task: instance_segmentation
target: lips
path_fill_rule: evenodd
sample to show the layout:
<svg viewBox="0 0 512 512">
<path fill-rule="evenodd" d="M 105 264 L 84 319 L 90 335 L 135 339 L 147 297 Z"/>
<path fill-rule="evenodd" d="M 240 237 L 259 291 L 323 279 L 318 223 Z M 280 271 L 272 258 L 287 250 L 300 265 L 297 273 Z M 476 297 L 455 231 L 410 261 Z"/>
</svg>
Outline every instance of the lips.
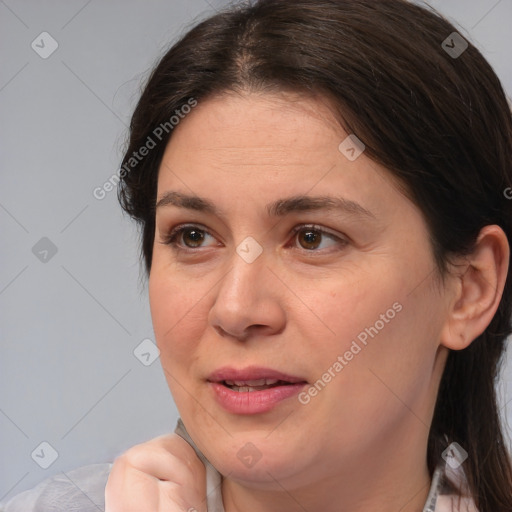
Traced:
<svg viewBox="0 0 512 512">
<path fill-rule="evenodd" d="M 229 380 L 225 380 L 221 382 L 224 385 L 235 391 L 240 392 L 248 392 L 257 391 L 280 385 L 285 385 L 290 383 L 283 380 L 262 378 L 257 380 L 235 380 L 237 381 Z"/>
<path fill-rule="evenodd" d="M 237 387 L 242 388 L 246 387 L 253 388 L 263 387 L 264 388 L 273 387 L 277 385 L 284 385 L 302 383 L 308 382 L 304 378 L 297 376 L 289 375 L 279 371 L 267 368 L 259 367 L 250 367 L 243 369 L 226 368 L 225 367 L 218 370 L 212 373 L 207 380 L 210 382 L 220 383 L 230 387 Z"/>
<path fill-rule="evenodd" d="M 289 375 L 276 370 L 265 368 L 252 367 L 239 370 L 231 368 L 222 368 L 212 373 L 207 380 L 213 392 L 215 398 L 223 408 L 234 414 L 255 414 L 269 411 L 285 399 L 297 394 L 308 382 L 301 377 Z"/>
</svg>

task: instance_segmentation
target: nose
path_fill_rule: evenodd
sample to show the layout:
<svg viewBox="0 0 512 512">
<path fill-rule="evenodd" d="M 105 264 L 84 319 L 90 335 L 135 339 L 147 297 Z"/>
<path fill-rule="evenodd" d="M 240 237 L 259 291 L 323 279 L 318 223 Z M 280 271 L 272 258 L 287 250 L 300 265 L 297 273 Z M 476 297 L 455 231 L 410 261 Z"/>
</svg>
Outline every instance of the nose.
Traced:
<svg viewBox="0 0 512 512">
<path fill-rule="evenodd" d="M 268 269 L 264 251 L 257 260 L 249 263 L 234 252 L 232 268 L 221 279 L 213 305 L 209 313 L 209 322 L 220 335 L 241 341 L 246 341 L 253 337 L 268 336 L 282 332 L 286 322 L 286 314 L 279 294 L 280 288 L 273 273 Z"/>
</svg>

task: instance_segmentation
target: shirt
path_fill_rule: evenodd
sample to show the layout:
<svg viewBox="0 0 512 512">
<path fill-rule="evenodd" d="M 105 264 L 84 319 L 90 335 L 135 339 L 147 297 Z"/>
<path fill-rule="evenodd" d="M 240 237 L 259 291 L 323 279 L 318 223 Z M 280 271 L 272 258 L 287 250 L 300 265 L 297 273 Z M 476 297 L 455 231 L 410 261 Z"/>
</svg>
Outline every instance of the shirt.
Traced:
<svg viewBox="0 0 512 512">
<path fill-rule="evenodd" d="M 0 506 L 0 512 L 96 512 L 105 510 L 105 504 L 104 493 L 112 463 L 105 463 L 84 466 L 69 472 L 59 474 L 42 482 L 32 489 L 21 493 Z M 459 488 L 465 478 L 462 468 L 453 469 L 445 463 L 439 465 L 434 472 L 428 497 L 422 512 L 478 512 L 471 498 L 443 493 L 442 483 L 444 474 Z M 174 431 L 186 440 L 194 449 L 206 467 L 207 507 L 208 512 L 225 512 L 223 504 L 221 490 L 222 476 L 209 462 L 194 444 L 180 418 Z"/>
</svg>

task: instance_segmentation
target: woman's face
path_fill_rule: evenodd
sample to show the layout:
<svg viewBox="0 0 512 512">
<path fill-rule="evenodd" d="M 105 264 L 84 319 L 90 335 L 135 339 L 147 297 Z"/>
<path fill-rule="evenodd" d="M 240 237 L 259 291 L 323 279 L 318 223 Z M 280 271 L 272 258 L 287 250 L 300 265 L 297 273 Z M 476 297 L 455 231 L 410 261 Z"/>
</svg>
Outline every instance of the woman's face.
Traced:
<svg viewBox="0 0 512 512">
<path fill-rule="evenodd" d="M 424 459 L 431 416 L 446 350 L 439 350 L 448 299 L 434 283 L 435 268 L 426 225 L 420 211 L 392 185 L 391 175 L 352 145 L 324 103 L 295 95 L 228 94 L 201 102 L 174 130 L 159 171 L 155 238 L 149 290 L 154 330 L 167 380 L 181 416 L 193 440 L 220 472 L 237 482 L 270 488 L 277 479 L 287 490 L 307 482 L 365 470 L 368 465 L 386 467 L 413 453 Z M 186 228 L 171 237 L 174 228 Z"/>
</svg>

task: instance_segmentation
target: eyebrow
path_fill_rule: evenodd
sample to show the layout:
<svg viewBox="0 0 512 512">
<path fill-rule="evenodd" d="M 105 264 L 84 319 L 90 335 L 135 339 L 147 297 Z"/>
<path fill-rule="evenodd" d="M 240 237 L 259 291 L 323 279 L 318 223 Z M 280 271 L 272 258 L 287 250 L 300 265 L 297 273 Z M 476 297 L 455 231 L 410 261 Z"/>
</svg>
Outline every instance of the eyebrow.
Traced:
<svg viewBox="0 0 512 512">
<path fill-rule="evenodd" d="M 313 196 L 299 195 L 277 200 L 271 203 L 266 207 L 268 215 L 272 217 L 282 217 L 291 213 L 303 211 L 332 210 L 338 210 L 349 214 L 376 220 L 376 215 L 358 203 L 341 197 L 323 196 Z M 156 209 L 167 206 L 173 206 L 198 211 L 215 215 L 222 217 L 222 212 L 210 201 L 195 195 L 189 195 L 173 191 L 168 191 L 162 195 L 156 204 Z"/>
</svg>

